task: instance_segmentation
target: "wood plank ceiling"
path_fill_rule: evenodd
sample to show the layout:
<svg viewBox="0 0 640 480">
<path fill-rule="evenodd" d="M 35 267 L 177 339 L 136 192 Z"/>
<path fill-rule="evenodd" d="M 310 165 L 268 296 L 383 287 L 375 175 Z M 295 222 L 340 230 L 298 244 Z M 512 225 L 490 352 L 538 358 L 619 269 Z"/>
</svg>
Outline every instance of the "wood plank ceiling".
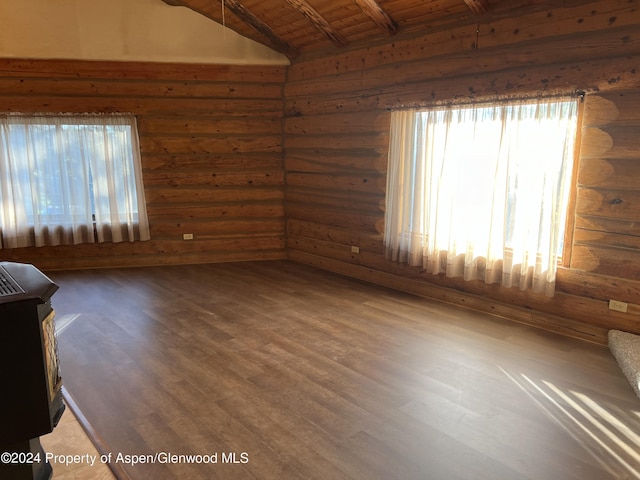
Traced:
<svg viewBox="0 0 640 480">
<path fill-rule="evenodd" d="M 503 16 L 523 7 L 544 3 L 540 0 L 162 0 L 170 5 L 187 7 L 242 35 L 282 53 L 292 60 L 304 54 L 326 53 L 364 42 L 372 43 L 383 40 L 400 32 L 423 31 L 427 29 L 449 28 L 456 25 L 486 21 L 495 15 Z"/>
</svg>

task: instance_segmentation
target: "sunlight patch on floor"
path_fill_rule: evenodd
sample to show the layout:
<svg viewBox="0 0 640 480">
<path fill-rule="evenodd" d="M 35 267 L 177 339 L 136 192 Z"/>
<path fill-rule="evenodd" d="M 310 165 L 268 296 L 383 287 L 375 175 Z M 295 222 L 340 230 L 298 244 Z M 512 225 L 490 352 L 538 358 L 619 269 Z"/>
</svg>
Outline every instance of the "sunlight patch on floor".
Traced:
<svg viewBox="0 0 640 480">
<path fill-rule="evenodd" d="M 70 326 L 76 320 L 82 315 L 80 314 L 68 314 L 66 315 L 56 316 L 55 320 L 56 330 L 56 334 L 59 335 Z"/>
<path fill-rule="evenodd" d="M 640 436 L 636 432 L 640 431 L 640 411 L 617 411 L 597 402 L 586 394 L 571 390 L 563 390 L 551 382 L 543 380 L 535 380 L 524 374 L 512 374 L 499 367 L 502 372 L 527 395 L 546 415 L 560 426 L 586 450 L 602 467 L 615 476 L 640 479 Z"/>
</svg>

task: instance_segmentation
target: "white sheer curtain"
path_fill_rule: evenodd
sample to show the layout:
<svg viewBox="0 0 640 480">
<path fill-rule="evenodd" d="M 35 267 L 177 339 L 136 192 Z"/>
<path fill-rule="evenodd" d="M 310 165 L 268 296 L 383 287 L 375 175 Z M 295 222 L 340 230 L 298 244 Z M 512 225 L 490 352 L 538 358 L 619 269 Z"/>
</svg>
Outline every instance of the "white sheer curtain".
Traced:
<svg viewBox="0 0 640 480">
<path fill-rule="evenodd" d="M 500 103 L 425 111 L 400 111 L 392 112 L 384 238 L 387 258 L 423 268 L 430 273 L 501 284 L 508 288 L 514 286 L 553 296 L 558 257 L 561 252 L 573 160 L 578 100 L 574 97 L 534 102 Z"/>
<path fill-rule="evenodd" d="M 0 248 L 88 243 L 109 241 L 116 242 L 149 239 L 149 227 L 146 213 L 138 139 L 135 117 L 126 115 L 61 115 L 57 116 L 7 115 L 0 119 Z"/>
</svg>

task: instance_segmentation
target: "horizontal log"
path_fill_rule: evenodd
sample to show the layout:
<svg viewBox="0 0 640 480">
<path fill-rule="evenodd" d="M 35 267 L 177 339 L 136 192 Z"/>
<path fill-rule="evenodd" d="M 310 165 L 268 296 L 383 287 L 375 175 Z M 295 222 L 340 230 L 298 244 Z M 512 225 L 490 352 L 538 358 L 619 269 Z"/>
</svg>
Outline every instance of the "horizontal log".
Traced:
<svg viewBox="0 0 640 480">
<path fill-rule="evenodd" d="M 200 155 L 191 153 L 161 153 L 146 153 L 142 155 L 142 164 L 145 172 L 156 170 L 179 171 L 189 170 L 209 171 L 213 169 L 220 171 L 267 171 L 282 170 L 283 166 L 282 152 L 270 152 L 246 153 L 240 154 L 236 152 L 230 153 L 204 154 Z"/>
<path fill-rule="evenodd" d="M 640 125 L 640 93 L 631 89 L 630 91 L 620 91 L 597 94 L 587 96 L 585 103 L 583 119 L 583 126 L 592 127 L 596 127 L 610 125 Z"/>
<path fill-rule="evenodd" d="M 284 148 L 288 150 L 291 149 L 316 149 L 325 147 L 329 145 L 334 149 L 348 150 L 353 149 L 359 151 L 366 149 L 371 152 L 376 149 L 387 148 L 389 143 L 387 131 L 368 134 L 330 135 L 315 135 L 311 134 L 301 135 L 291 135 L 284 137 Z"/>
<path fill-rule="evenodd" d="M 577 216 L 576 215 L 575 227 L 584 229 L 591 230 L 640 236 L 640 223 L 635 219 L 630 220 L 606 218 L 587 214 L 589 213 L 583 213 Z"/>
<path fill-rule="evenodd" d="M 629 303 L 640 304 L 640 281 L 619 278 L 615 276 L 608 276 L 582 270 L 567 268 L 559 268 L 557 274 L 556 290 L 577 297 L 583 297 L 606 301 L 613 299 Z"/>
<path fill-rule="evenodd" d="M 221 252 L 225 251 L 229 252 L 246 251 L 266 251 L 283 250 L 285 246 L 285 238 L 281 235 L 270 235 L 262 234 L 262 235 L 215 238 L 211 239 L 194 236 L 194 240 L 188 241 L 189 247 L 185 249 L 184 240 L 172 242 L 168 241 L 163 241 L 157 250 L 161 254 L 177 255 L 183 253 L 194 253 Z"/>
<path fill-rule="evenodd" d="M 201 99 L 147 98 L 133 97 L 129 98 L 117 97 L 95 97 L 91 96 L 61 97 L 39 94 L 41 95 L 23 96 L 0 95 L 0 101 L 5 112 L 27 113 L 31 112 L 54 113 L 64 112 L 73 113 L 113 113 L 118 112 L 133 113 L 137 115 L 162 115 L 181 116 L 206 115 L 218 117 L 223 116 L 261 116 L 274 117 L 282 114 L 282 100 L 242 99 Z"/>
<path fill-rule="evenodd" d="M 211 219 L 228 218 L 232 218 L 236 219 L 254 217 L 260 218 L 279 217 L 284 217 L 284 208 L 281 202 L 265 203 L 267 202 L 253 203 L 247 202 L 243 204 L 214 206 L 193 204 L 191 205 L 180 205 L 148 206 L 148 213 L 149 221 L 151 225 L 157 220 L 170 219 L 182 221 L 192 219 L 198 219 L 201 221 L 207 221 Z"/>
<path fill-rule="evenodd" d="M 361 172 L 382 173 L 386 172 L 388 160 L 387 149 L 380 149 L 380 151 L 363 153 L 351 154 L 342 150 L 338 151 L 327 149 L 301 150 L 291 150 L 287 149 L 285 158 L 286 170 L 290 172 L 329 173 L 334 173 L 349 172 L 354 173 Z"/>
<path fill-rule="evenodd" d="M 153 117 L 143 116 L 138 118 L 137 123 L 140 136 L 170 134 L 199 135 L 237 134 L 250 133 L 256 135 L 271 135 L 280 134 L 282 130 L 282 119 L 278 117 L 248 117 L 244 118 L 238 117 L 166 117 Z"/>
<path fill-rule="evenodd" d="M 160 204 L 193 203 L 206 204 L 216 203 L 221 204 L 231 202 L 266 201 L 282 201 L 284 198 L 284 190 L 281 188 L 259 188 L 255 187 L 238 189 L 238 188 L 185 187 L 153 187 L 145 186 L 145 199 L 148 204 Z"/>
<path fill-rule="evenodd" d="M 5 58 L 0 60 L 0 76 L 7 77 L 35 78 L 40 77 L 108 79 L 121 80 L 143 79 L 148 80 L 182 80 L 231 82 L 258 82 L 281 83 L 285 81 L 287 65 L 269 66 L 199 64 L 148 62 L 86 61 L 82 60 L 49 60 L 15 59 Z"/>
<path fill-rule="evenodd" d="M 582 133 L 582 140 L 580 156 L 583 158 L 607 158 L 638 159 L 640 162 L 640 137 L 638 134 L 638 125 L 614 125 L 599 127 L 584 127 Z"/>
<path fill-rule="evenodd" d="M 106 243 L 98 244 L 84 244 L 73 246 L 72 257 L 95 256 L 97 251 L 101 255 L 129 255 L 133 256 L 142 255 L 169 255 L 202 253 L 214 251 L 255 250 L 272 250 L 284 248 L 284 237 L 275 235 L 271 236 L 264 235 L 259 237 L 244 237 L 238 236 L 231 238 L 202 239 L 197 237 L 190 241 L 180 240 L 147 241 L 143 242 Z M 48 252 L 37 250 L 33 252 L 40 257 L 46 257 Z"/>
<path fill-rule="evenodd" d="M 284 217 L 275 217 L 266 219 L 260 218 L 233 219 L 229 218 L 211 219 L 205 222 L 196 219 L 172 221 L 168 220 L 155 220 L 151 226 L 151 234 L 153 239 L 182 239 L 183 233 L 191 233 L 198 239 L 253 237 L 267 236 L 271 235 L 284 236 L 286 230 Z"/>
<path fill-rule="evenodd" d="M 284 174 L 282 171 L 252 172 L 227 172 L 223 171 L 219 174 L 216 170 L 210 169 L 207 174 L 203 171 L 170 172 L 162 171 L 145 172 L 144 177 L 145 186 L 168 186 L 172 187 L 195 186 L 226 187 L 246 187 L 246 188 L 267 186 L 276 187 L 284 186 Z"/>
<path fill-rule="evenodd" d="M 578 244 L 605 247 L 611 247 L 633 249 L 639 250 L 638 254 L 640 255 L 640 235 L 632 235 L 609 232 L 589 230 L 580 228 L 576 228 L 574 234 L 574 243 Z"/>
<path fill-rule="evenodd" d="M 327 241 L 346 246 L 358 246 L 360 251 L 379 252 L 383 252 L 382 241 L 382 235 L 374 233 L 362 232 L 354 229 L 334 227 L 322 224 L 318 224 L 292 219 L 287 220 L 287 235 L 300 238 L 306 237 L 312 241 L 317 240 Z"/>
<path fill-rule="evenodd" d="M 578 244 L 573 246 L 571 258 L 571 268 L 573 268 L 603 275 L 615 276 L 622 279 L 635 280 L 640 280 L 640 252 L 636 249 L 631 249 Z"/>
<path fill-rule="evenodd" d="M 348 192 L 336 191 L 328 192 L 321 190 L 310 190 L 309 188 L 288 186 L 285 198 L 287 205 L 292 206 L 299 204 L 312 204 L 326 208 L 331 208 L 337 211 L 348 212 L 356 211 L 370 215 L 383 215 L 385 204 L 385 200 L 383 195 L 375 194 L 363 194 L 360 192 Z"/>
<path fill-rule="evenodd" d="M 352 252 L 350 245 L 342 245 L 327 241 L 315 239 L 311 241 L 307 238 L 289 234 L 287 237 L 286 244 L 288 251 L 300 251 L 339 261 L 347 262 L 356 261 L 356 256 L 361 255 Z"/>
<path fill-rule="evenodd" d="M 322 135 L 331 134 L 335 135 L 348 134 L 354 134 L 388 132 L 390 124 L 390 114 L 387 112 L 358 112 L 356 113 L 338 113 L 322 115 L 295 117 L 286 118 L 284 122 L 284 131 L 285 135 Z"/>
<path fill-rule="evenodd" d="M 299 204 L 287 205 L 287 219 L 301 220 L 313 223 L 329 225 L 334 227 L 353 228 L 365 232 L 380 233 L 384 230 L 383 219 L 378 215 L 366 215 L 361 213 L 345 212 L 341 212 L 331 208 L 322 207 L 312 204 Z"/>
<path fill-rule="evenodd" d="M 239 84 L 235 82 L 216 82 L 155 80 L 151 81 L 141 80 L 115 81 L 111 79 L 92 79 L 82 78 L 74 79 L 46 78 L 33 78 L 3 77 L 0 71 L 0 95 L 42 95 L 52 91 L 58 96 L 139 97 L 182 98 L 223 98 L 281 99 L 282 85 L 277 83 L 253 83 Z"/>
<path fill-rule="evenodd" d="M 640 189 L 640 153 L 637 158 L 626 158 L 622 159 L 618 158 L 591 158 L 585 157 L 580 160 L 580 164 L 577 181 L 580 186 L 592 187 L 602 189 Z M 640 140 L 638 147 L 640 149 Z"/>
<path fill-rule="evenodd" d="M 304 187 L 313 188 L 330 191 L 331 190 L 337 190 L 349 192 L 359 192 L 371 194 L 380 193 L 384 193 L 386 188 L 386 178 L 380 175 L 365 176 L 356 174 L 351 175 L 300 173 L 287 173 L 287 185 L 294 187 Z"/>
<path fill-rule="evenodd" d="M 249 135 L 221 135 L 219 136 L 150 136 L 140 138 L 140 149 L 142 154 L 149 153 L 193 153 L 197 154 L 214 153 L 221 153 L 278 152 L 282 151 L 282 140 L 280 136 L 260 136 L 256 137 Z"/>
<path fill-rule="evenodd" d="M 577 215 L 586 215 L 603 217 L 612 219 L 636 221 L 640 218 L 640 190 L 597 190 L 592 188 L 582 187 L 578 187 L 576 205 L 576 211 Z"/>
</svg>

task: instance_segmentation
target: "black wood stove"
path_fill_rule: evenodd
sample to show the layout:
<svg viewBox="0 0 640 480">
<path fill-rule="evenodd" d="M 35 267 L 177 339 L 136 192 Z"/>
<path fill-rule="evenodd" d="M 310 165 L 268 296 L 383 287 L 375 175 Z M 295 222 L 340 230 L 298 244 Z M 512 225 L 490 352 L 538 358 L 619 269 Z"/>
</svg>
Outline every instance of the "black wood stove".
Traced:
<svg viewBox="0 0 640 480">
<path fill-rule="evenodd" d="M 32 479 L 43 480 L 51 478 L 52 469 L 41 446 L 39 437 L 53 431 L 65 408 L 62 398 L 60 370 L 54 321 L 54 311 L 49 300 L 59 287 L 32 265 L 9 262 L 0 262 L 0 362 L 3 372 L 0 380 L 0 478 L 8 480 Z"/>
</svg>

